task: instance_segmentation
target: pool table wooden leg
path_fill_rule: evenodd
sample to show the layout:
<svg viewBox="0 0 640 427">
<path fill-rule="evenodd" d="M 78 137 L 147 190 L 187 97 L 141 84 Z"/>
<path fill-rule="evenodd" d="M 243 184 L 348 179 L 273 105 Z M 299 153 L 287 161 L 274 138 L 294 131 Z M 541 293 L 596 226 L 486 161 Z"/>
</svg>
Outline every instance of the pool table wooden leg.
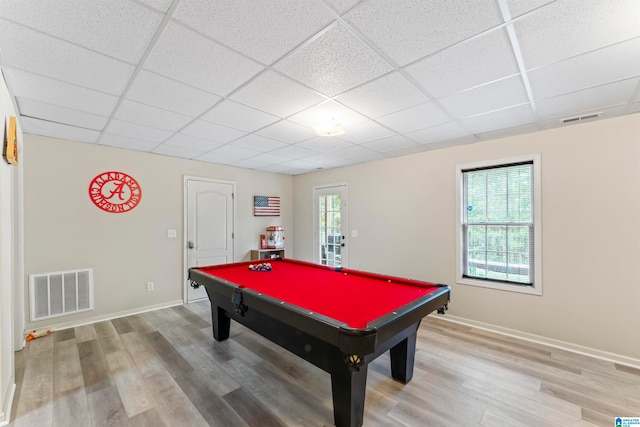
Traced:
<svg viewBox="0 0 640 427">
<path fill-rule="evenodd" d="M 392 376 L 395 379 L 405 384 L 409 382 L 412 378 L 413 374 L 415 353 L 416 347 L 417 332 L 414 332 L 402 341 L 390 349 L 391 368 Z"/>
<path fill-rule="evenodd" d="M 220 307 L 214 306 L 212 304 L 212 315 L 213 333 L 215 341 L 223 341 L 229 338 L 230 332 L 230 325 L 231 319 L 225 314 L 225 310 Z"/>
<path fill-rule="evenodd" d="M 358 427 L 362 426 L 363 420 L 366 387 L 367 371 L 367 364 L 361 366 L 357 372 L 351 370 L 345 362 L 343 367 L 339 367 L 331 372 L 331 378 L 334 413 L 334 422 L 337 427 Z"/>
</svg>

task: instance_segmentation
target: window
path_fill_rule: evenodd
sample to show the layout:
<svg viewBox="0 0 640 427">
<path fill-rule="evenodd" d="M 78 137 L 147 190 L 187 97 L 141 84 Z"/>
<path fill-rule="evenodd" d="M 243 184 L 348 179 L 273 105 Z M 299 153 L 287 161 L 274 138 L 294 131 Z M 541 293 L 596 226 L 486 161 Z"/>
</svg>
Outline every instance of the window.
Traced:
<svg viewBox="0 0 640 427">
<path fill-rule="evenodd" d="M 540 216 L 539 211 L 539 157 L 534 158 L 511 159 L 497 163 L 458 166 L 459 186 L 459 209 L 460 215 L 459 236 L 458 283 L 467 284 L 537 294 L 541 294 L 539 243 Z"/>
</svg>

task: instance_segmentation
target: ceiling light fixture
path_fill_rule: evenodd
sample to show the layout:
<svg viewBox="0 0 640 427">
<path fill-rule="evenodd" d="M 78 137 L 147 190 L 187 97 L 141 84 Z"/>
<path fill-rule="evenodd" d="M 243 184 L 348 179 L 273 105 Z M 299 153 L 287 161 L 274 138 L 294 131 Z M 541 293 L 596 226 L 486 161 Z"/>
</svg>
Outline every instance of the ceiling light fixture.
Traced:
<svg viewBox="0 0 640 427">
<path fill-rule="evenodd" d="M 334 136 L 341 135 L 345 133 L 344 129 L 340 123 L 334 120 L 330 120 L 332 121 L 325 122 L 314 127 L 314 129 L 319 136 Z"/>
</svg>

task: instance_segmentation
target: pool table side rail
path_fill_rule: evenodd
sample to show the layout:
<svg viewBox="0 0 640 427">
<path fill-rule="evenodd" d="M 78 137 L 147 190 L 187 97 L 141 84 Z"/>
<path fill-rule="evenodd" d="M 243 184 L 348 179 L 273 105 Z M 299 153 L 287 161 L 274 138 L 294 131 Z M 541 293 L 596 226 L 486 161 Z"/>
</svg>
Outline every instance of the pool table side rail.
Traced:
<svg viewBox="0 0 640 427">
<path fill-rule="evenodd" d="M 385 331 L 403 328 L 419 321 L 431 313 L 447 306 L 450 301 L 450 294 L 451 288 L 447 285 L 436 285 L 436 288 L 431 292 L 395 310 L 368 323 L 368 327 L 376 329 L 379 335 L 379 339 L 386 340 Z M 388 327 L 395 323 L 400 324 L 392 328 Z"/>
</svg>

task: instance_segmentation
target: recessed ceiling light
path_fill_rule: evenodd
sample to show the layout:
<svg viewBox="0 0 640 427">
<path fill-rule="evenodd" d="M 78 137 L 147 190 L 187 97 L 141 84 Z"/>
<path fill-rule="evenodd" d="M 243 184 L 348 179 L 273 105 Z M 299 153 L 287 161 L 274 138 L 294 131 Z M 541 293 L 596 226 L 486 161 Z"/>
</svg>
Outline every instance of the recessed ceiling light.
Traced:
<svg viewBox="0 0 640 427">
<path fill-rule="evenodd" d="M 340 123 L 334 120 L 322 123 L 314 127 L 314 129 L 319 136 L 334 136 L 341 135 L 345 133 L 344 129 Z"/>
</svg>

